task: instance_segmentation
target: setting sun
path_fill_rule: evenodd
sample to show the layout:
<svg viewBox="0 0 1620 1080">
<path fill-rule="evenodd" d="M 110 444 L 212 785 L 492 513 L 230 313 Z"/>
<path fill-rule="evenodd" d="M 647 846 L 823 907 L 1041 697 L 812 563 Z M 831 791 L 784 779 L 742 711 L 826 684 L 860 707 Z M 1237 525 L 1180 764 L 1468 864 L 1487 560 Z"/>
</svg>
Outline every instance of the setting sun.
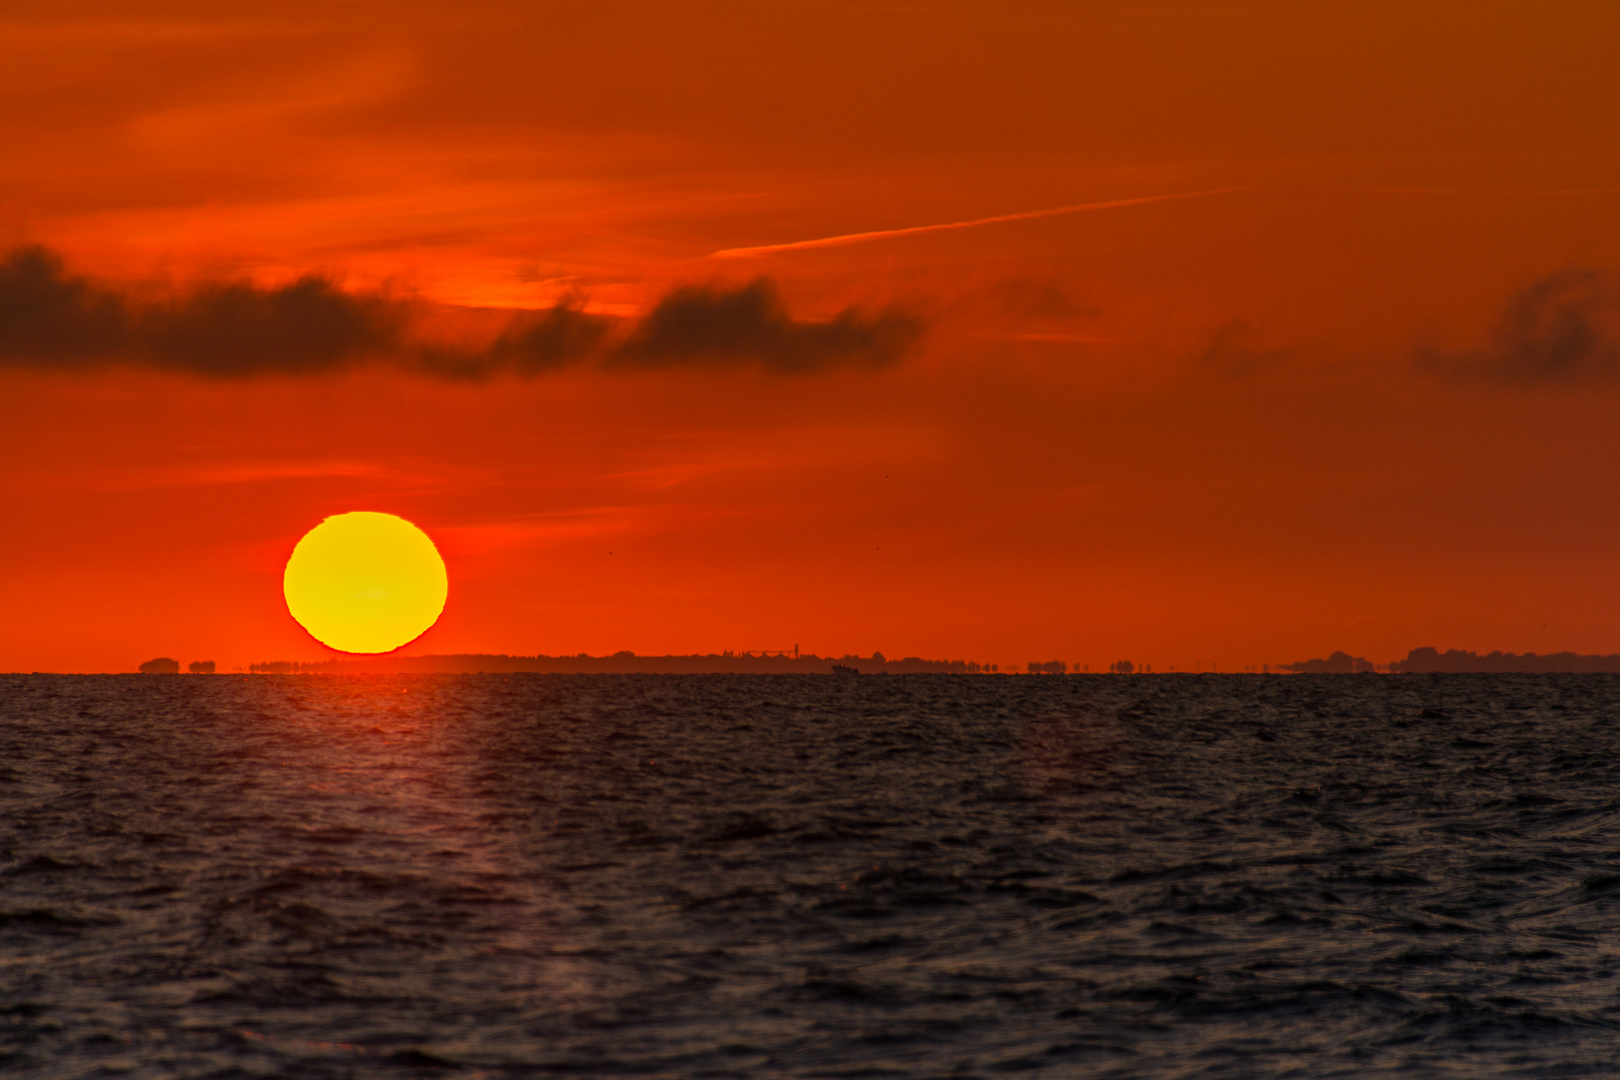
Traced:
<svg viewBox="0 0 1620 1080">
<path fill-rule="evenodd" d="M 398 516 L 375 512 L 353 512 L 326 518 L 297 543 L 284 571 L 284 592 L 289 612 L 299 624 L 321 643 L 339 651 L 372 654 L 391 651 L 417 638 L 436 622 L 447 600 L 447 576 L 444 563 L 431 539 L 420 528 Z"/>
</svg>

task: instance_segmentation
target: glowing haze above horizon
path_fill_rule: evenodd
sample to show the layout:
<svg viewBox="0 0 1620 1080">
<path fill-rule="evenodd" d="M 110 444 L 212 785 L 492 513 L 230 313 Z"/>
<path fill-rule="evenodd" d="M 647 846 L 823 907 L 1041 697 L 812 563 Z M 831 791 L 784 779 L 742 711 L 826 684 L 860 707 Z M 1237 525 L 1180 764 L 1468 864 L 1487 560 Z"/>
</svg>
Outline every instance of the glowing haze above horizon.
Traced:
<svg viewBox="0 0 1620 1080">
<path fill-rule="evenodd" d="M 280 579 L 296 542 L 319 521 L 357 509 L 398 514 L 431 536 L 454 584 L 441 617 L 406 653 L 676 653 L 770 649 L 982 660 L 1238 667 L 1347 652 L 1385 663 L 1417 647 L 1620 653 L 1620 424 L 1620 63 L 1620 9 L 1611 4 L 659 4 L 181 3 L 41 3 L 0 17 L 0 597 L 0 670 L 127 670 L 156 655 L 237 664 L 332 657 L 288 615 Z"/>
</svg>

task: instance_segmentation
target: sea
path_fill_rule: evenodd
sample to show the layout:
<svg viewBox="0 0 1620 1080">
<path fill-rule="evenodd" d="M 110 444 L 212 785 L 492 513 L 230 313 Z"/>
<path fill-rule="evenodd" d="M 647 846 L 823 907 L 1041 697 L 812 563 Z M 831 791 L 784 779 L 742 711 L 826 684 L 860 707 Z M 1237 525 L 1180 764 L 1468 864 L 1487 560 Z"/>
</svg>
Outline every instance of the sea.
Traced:
<svg viewBox="0 0 1620 1080">
<path fill-rule="evenodd" d="M 0 676 L 0 1073 L 19 1078 L 720 1077 L 1568 1077 L 1620 1075 L 1620 675 L 1526 675 L 513 676 Z"/>
</svg>

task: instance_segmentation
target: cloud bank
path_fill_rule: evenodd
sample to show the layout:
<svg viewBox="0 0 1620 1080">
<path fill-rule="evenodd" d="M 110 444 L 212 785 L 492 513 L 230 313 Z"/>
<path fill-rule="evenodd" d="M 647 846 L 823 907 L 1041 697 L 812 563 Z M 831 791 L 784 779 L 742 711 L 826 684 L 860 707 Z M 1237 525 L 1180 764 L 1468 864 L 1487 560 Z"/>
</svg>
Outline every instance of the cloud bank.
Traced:
<svg viewBox="0 0 1620 1080">
<path fill-rule="evenodd" d="M 345 291 L 326 278 L 311 275 L 275 288 L 240 282 L 207 282 L 175 298 L 150 302 L 68 271 L 61 259 L 45 247 L 15 248 L 0 261 L 0 366 L 66 371 L 118 365 L 138 366 L 219 378 L 267 375 L 311 376 L 368 363 L 384 363 L 444 379 L 480 379 L 502 374 L 533 376 L 571 366 L 639 370 L 702 367 L 757 370 L 779 374 L 806 374 L 844 368 L 872 370 L 898 364 L 922 338 L 922 322 L 892 306 L 872 313 L 850 306 L 826 321 L 795 319 L 768 278 L 737 286 L 680 286 L 667 293 L 646 316 L 630 320 L 592 314 L 570 300 L 538 312 L 520 312 L 489 345 L 474 349 L 425 344 L 411 336 L 412 320 L 422 305 L 375 293 Z"/>
<path fill-rule="evenodd" d="M 263 288 L 246 283 L 207 283 L 176 299 L 145 303 L 83 277 L 68 274 L 60 258 L 41 246 L 12 250 L 0 264 L 0 364 L 55 369 L 79 369 L 121 361 L 205 375 L 229 377 L 263 373 L 314 374 L 401 347 L 406 313 L 402 305 L 376 296 L 347 294 L 322 277 L 305 277 L 284 286 Z"/>
</svg>

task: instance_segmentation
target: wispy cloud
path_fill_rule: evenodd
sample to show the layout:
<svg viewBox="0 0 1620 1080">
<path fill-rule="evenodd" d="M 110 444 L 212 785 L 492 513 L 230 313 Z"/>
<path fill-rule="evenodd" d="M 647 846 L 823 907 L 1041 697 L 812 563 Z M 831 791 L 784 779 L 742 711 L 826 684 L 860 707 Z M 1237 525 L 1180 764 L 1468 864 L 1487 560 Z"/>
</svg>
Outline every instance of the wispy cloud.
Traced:
<svg viewBox="0 0 1620 1080">
<path fill-rule="evenodd" d="M 1211 374 L 1232 378 L 1245 378 L 1276 367 L 1288 361 L 1293 354 L 1289 348 L 1263 347 L 1256 342 L 1254 328 L 1242 320 L 1234 320 L 1218 328 L 1212 336 L 1207 347 L 1199 359 L 1200 367 Z"/>
<path fill-rule="evenodd" d="M 1246 189 L 1226 188 L 1083 203 L 962 221 L 856 233 L 785 243 L 725 249 L 713 252 L 707 257 L 717 259 L 734 259 L 753 258 L 795 251 L 837 247 L 926 233 L 966 229 L 1064 215 L 1112 209 L 1235 192 Z"/>
<path fill-rule="evenodd" d="M 1445 352 L 1431 348 L 1419 351 L 1417 367 L 1456 379 L 1525 384 L 1567 384 L 1620 378 L 1620 275 L 1595 270 L 1570 268 L 1559 271 L 1534 282 L 1511 297 L 1486 347 L 1467 352 Z"/>
</svg>

